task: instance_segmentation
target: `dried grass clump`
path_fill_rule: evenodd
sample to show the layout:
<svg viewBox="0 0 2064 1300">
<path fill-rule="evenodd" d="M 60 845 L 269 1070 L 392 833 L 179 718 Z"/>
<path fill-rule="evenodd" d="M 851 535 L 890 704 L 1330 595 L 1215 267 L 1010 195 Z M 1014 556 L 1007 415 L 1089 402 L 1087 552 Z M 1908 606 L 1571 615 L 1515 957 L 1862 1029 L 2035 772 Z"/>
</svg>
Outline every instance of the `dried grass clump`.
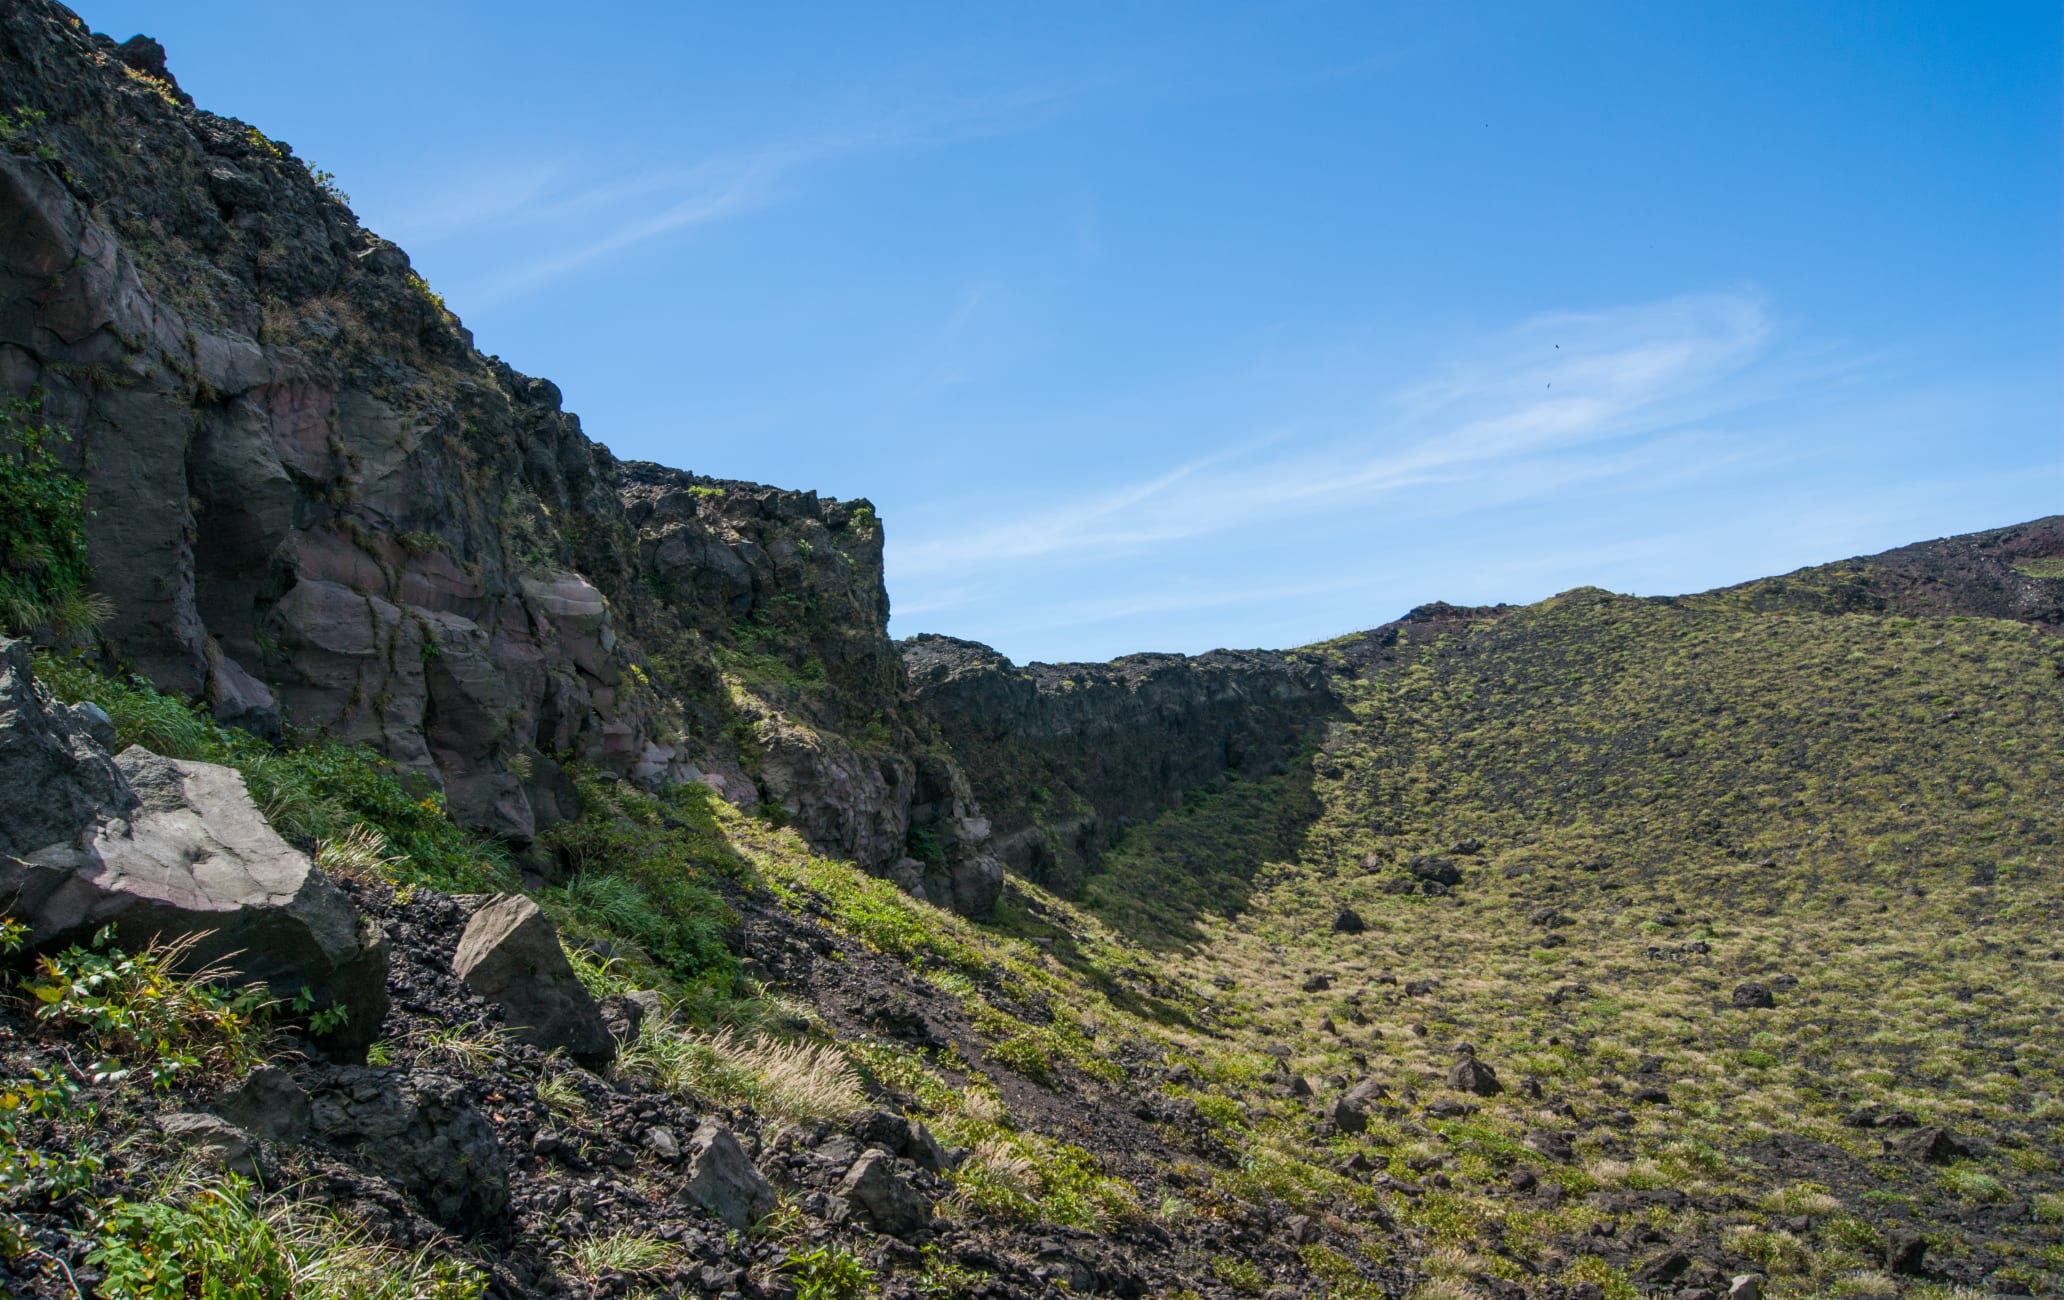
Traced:
<svg viewBox="0 0 2064 1300">
<path fill-rule="evenodd" d="M 750 1107 L 781 1118 L 805 1122 L 844 1118 L 867 1104 L 858 1074 L 836 1046 L 744 1036 L 727 1027 L 713 1035 L 648 1024 L 618 1058 L 618 1073 L 645 1078 L 668 1090 L 728 1105 Z"/>
</svg>

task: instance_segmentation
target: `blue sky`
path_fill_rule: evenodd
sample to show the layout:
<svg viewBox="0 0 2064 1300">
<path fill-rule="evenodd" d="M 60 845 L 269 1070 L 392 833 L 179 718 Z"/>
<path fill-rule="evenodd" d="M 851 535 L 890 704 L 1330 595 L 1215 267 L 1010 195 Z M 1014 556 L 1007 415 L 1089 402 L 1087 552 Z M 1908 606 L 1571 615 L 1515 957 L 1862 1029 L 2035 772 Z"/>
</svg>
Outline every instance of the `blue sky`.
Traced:
<svg viewBox="0 0 2064 1300">
<path fill-rule="evenodd" d="M 1582 583 L 1648 594 L 1686 591 L 2064 509 L 2064 88 L 2060 10 L 2051 2 L 1895 3 L 752 5 L 621 4 L 588 21 L 563 4 L 369 0 L 346 9 L 244 0 L 90 0 L 80 11 L 96 29 L 163 39 L 175 75 L 206 107 L 248 119 L 338 177 L 365 223 L 401 243 L 489 351 L 559 383 L 589 433 L 622 456 L 874 501 L 887 522 L 894 632 L 941 631 L 988 641 L 1019 660 L 1302 643 L 1382 622 L 1423 601 L 1530 601 Z"/>
</svg>

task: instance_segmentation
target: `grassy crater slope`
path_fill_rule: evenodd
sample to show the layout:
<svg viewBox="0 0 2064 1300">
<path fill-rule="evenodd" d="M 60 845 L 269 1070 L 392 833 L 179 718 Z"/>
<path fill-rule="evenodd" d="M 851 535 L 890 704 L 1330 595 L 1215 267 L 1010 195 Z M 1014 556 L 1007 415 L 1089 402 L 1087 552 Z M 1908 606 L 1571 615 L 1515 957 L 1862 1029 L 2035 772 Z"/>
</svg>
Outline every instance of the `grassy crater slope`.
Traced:
<svg viewBox="0 0 2064 1300">
<path fill-rule="evenodd" d="M 2064 644 L 2030 622 L 1807 611 L 1754 585 L 1686 600 L 1642 600 L 1589 589 L 1431 633 L 1408 626 L 1325 644 L 1351 717 L 1328 724 L 1305 761 L 1282 776 L 1218 791 L 1128 833 L 1082 901 L 1110 925 L 1161 950 L 1193 987 L 1215 988 L 1220 1037 L 1191 1039 L 1195 1050 L 1259 1064 L 1246 1123 L 1305 1150 L 1366 1154 L 1429 1255 L 1433 1284 L 1484 1290 L 1551 1277 L 1683 1289 L 1714 1268 L 1766 1271 L 1779 1294 L 1937 1292 L 1949 1280 L 2045 1295 L 2064 1286 L 2057 1120 L 2064 1117 L 2064 850 L 2055 841 L 2064 800 Z M 1367 1136 L 1329 1135 L 1315 1112 L 1341 1084 L 1366 1076 L 1390 1090 Z M 1470 1050 L 1497 1071 L 1505 1090 L 1487 1098 L 1449 1089 L 1449 1070 Z M 1318 1087 L 1312 1103 L 1269 1096 L 1279 1060 Z M 1752 981 L 1772 991 L 1774 1008 L 1736 1008 L 1736 988 Z M 1892 1266 L 1916 1236 L 1926 1245 L 1916 1274 Z M 1367 928 L 1336 932 L 1342 906 Z"/>
</svg>

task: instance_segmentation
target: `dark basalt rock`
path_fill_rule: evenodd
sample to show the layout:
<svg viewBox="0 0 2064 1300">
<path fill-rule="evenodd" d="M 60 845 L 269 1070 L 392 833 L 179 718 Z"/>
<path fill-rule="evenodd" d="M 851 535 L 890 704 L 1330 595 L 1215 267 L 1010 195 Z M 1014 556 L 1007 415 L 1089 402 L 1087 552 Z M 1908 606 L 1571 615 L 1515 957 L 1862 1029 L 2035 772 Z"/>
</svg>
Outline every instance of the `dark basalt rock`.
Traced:
<svg viewBox="0 0 2064 1300">
<path fill-rule="evenodd" d="M 1888 1239 L 1886 1251 L 1886 1271 L 1897 1276 L 1926 1276 L 1928 1272 L 1926 1261 L 1928 1244 L 1922 1236 L 1909 1232 L 1903 1232 Z"/>
<path fill-rule="evenodd" d="M 849 1213 L 878 1232 L 905 1239 L 929 1226 L 932 1220 L 931 1206 L 897 1167 L 894 1157 L 879 1148 L 863 1152 L 839 1183 L 835 1194 L 848 1208 Z"/>
<path fill-rule="evenodd" d="M 309 1088 L 313 1134 L 323 1142 L 350 1149 L 400 1183 L 438 1223 L 458 1231 L 491 1230 L 498 1227 L 509 1200 L 508 1160 L 492 1128 L 467 1097 L 464 1085 L 449 1076 L 427 1070 L 400 1072 L 360 1067 L 332 1070 L 317 1077 Z"/>
<path fill-rule="evenodd" d="M 1459 1062 L 1448 1072 L 1447 1081 L 1450 1087 L 1479 1096 L 1493 1096 L 1505 1090 L 1492 1067 L 1470 1055 Z"/>
<path fill-rule="evenodd" d="M 1408 861 L 1407 868 L 1411 875 L 1421 881 L 1451 888 L 1462 881 L 1462 871 L 1452 860 L 1444 857 L 1419 855 Z"/>
<path fill-rule="evenodd" d="M 404 251 L 368 231 L 289 149 L 241 123 L 193 108 L 148 36 L 116 46 L 46 0 L 0 6 L 0 65 L 8 68 L 8 111 L 45 114 L 33 147 L 0 151 L 0 395 L 40 394 L 43 416 L 68 431 L 95 508 L 86 532 L 97 587 L 113 602 L 105 648 L 163 689 L 206 702 L 218 720 L 270 736 L 287 714 L 301 727 L 376 748 L 444 798 L 457 821 L 520 844 L 579 809 L 566 760 L 649 784 L 698 780 L 742 807 L 776 799 L 813 846 L 886 875 L 923 858 L 911 884 L 937 904 L 981 917 L 993 908 L 1003 872 L 959 765 L 934 743 L 887 632 L 881 526 L 869 505 L 616 461 L 562 406 L 558 389 L 479 353 L 459 320 L 421 286 Z M 715 666 L 714 650 L 763 625 L 780 627 L 782 668 L 821 682 L 805 699 L 775 687 L 734 703 Z M 940 852 L 910 856 L 919 832 Z"/>
<path fill-rule="evenodd" d="M 213 1109 L 229 1121 L 258 1136 L 272 1141 L 295 1143 L 305 1138 L 313 1123 L 313 1108 L 309 1095 L 287 1071 L 277 1066 L 265 1065 L 253 1069 L 239 1085 L 218 1099 Z"/>
<path fill-rule="evenodd" d="M 1731 995 L 1731 1003 L 1734 1007 L 1742 1009 L 1770 1009 L 1776 1006 L 1774 994 L 1769 986 L 1760 982 L 1748 981 L 1737 985 Z"/>
<path fill-rule="evenodd" d="M 700 1206 L 733 1229 L 742 1230 L 774 1208 L 777 1201 L 775 1191 L 727 1126 L 710 1119 L 701 1125 L 689 1140 L 687 1177 L 680 1190 L 682 1197 Z"/>
<path fill-rule="evenodd" d="M 1921 1128 L 1899 1144 L 1900 1151 L 1909 1156 L 1929 1163 L 1944 1164 L 1971 1158 L 1975 1153 L 1971 1145 L 1948 1130 L 1938 1127 Z"/>
</svg>

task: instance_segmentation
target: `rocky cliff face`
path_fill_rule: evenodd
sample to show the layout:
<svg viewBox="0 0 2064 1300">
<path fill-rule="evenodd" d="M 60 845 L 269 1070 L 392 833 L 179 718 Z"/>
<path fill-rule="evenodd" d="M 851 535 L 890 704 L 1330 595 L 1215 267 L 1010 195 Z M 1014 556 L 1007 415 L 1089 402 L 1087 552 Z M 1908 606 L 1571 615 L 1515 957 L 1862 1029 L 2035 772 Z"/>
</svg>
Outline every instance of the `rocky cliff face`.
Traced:
<svg viewBox="0 0 2064 1300">
<path fill-rule="evenodd" d="M 988 831 L 962 772 L 912 698 L 902 660 L 885 632 L 890 603 L 883 582 L 883 529 L 868 502 L 840 502 L 751 484 L 712 481 L 642 462 L 622 466 L 617 485 L 639 579 L 612 592 L 682 705 L 685 746 L 715 768 L 696 773 L 737 804 L 767 798 L 815 844 L 831 846 L 930 900 L 978 915 L 989 910 L 1001 885 L 1002 867 L 987 849 Z"/>
<path fill-rule="evenodd" d="M 443 794 L 458 821 L 521 842 L 573 810 L 572 765 L 652 782 L 705 778 L 735 801 L 777 800 L 819 845 L 980 911 L 998 876 L 957 768 L 928 747 L 885 633 L 879 526 L 868 506 L 620 464 L 562 409 L 558 388 L 487 357 L 395 246 L 361 227 L 331 183 L 253 127 L 193 107 L 148 40 L 116 46 L 49 0 L 26 0 L 0 10 L 0 63 L 6 70 L 0 157 L 0 393 L 38 396 L 47 419 L 68 429 L 96 511 L 88 535 L 98 586 L 114 603 L 101 648 L 163 687 L 206 699 L 219 718 L 263 733 L 290 724 L 373 745 Z"/>
<path fill-rule="evenodd" d="M 1102 664 L 1033 664 L 1021 667 L 981 644 L 928 634 L 899 643 L 918 701 L 963 764 L 994 829 L 993 848 L 1010 866 L 1043 883 L 1070 889 L 1095 865 L 1110 834 L 1179 804 L 1187 790 L 1226 779 L 1274 774 L 1305 744 L 1314 725 L 1340 708 L 1322 658 L 1293 652 L 1216 651 L 1200 656 L 1143 653 Z"/>
</svg>

